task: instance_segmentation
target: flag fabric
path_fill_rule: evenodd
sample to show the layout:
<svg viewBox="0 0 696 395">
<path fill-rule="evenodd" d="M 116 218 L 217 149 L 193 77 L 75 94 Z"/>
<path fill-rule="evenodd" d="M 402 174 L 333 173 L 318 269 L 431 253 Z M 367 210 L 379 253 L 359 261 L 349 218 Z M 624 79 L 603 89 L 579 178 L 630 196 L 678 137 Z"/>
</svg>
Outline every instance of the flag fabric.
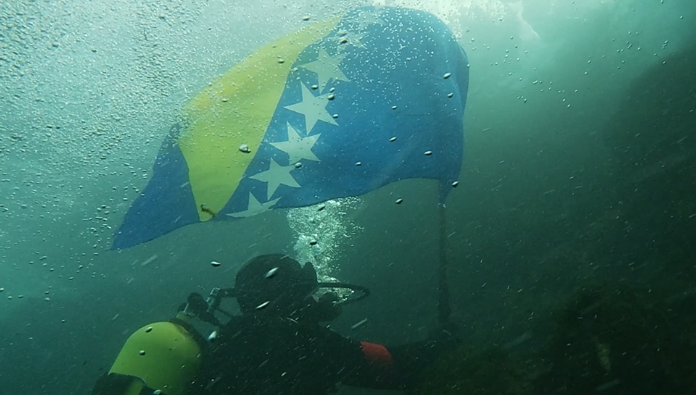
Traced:
<svg viewBox="0 0 696 395">
<path fill-rule="evenodd" d="M 386 7 L 360 7 L 335 20 L 314 24 L 265 46 L 221 76 L 190 101 L 182 112 L 181 121 L 172 128 L 156 159 L 151 180 L 129 209 L 114 239 L 113 249 L 127 248 L 158 237 L 188 224 L 245 218 L 268 210 L 306 206 L 336 198 L 361 195 L 395 181 L 412 178 L 426 178 L 440 180 L 440 201 L 444 202 L 460 172 L 463 153 L 463 120 L 468 84 L 468 61 L 465 53 L 447 26 L 433 14 L 409 9 Z"/>
</svg>

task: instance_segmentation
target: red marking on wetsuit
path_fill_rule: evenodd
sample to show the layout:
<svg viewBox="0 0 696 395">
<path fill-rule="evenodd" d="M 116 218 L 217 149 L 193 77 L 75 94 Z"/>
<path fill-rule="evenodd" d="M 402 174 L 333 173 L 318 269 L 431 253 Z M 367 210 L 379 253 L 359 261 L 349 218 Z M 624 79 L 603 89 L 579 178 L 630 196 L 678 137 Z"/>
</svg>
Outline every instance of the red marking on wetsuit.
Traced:
<svg viewBox="0 0 696 395">
<path fill-rule="evenodd" d="M 363 353 L 367 361 L 381 365 L 385 366 L 389 366 L 393 365 L 393 360 L 391 355 L 389 351 L 382 345 L 366 342 L 360 342 L 362 347 Z"/>
<path fill-rule="evenodd" d="M 387 348 L 381 345 L 367 342 L 360 342 L 365 360 L 370 373 L 372 383 L 368 387 L 380 389 L 398 389 L 400 384 L 397 372 L 392 355 Z"/>
</svg>

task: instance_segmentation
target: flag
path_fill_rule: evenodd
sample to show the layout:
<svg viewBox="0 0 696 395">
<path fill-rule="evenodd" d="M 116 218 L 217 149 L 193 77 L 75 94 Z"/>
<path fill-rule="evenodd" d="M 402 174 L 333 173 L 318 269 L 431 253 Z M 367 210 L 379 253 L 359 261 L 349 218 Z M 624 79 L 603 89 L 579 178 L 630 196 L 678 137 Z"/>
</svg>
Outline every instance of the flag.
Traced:
<svg viewBox="0 0 696 395">
<path fill-rule="evenodd" d="M 353 10 L 341 18 L 309 26 L 263 47 L 214 81 L 184 107 L 179 124 L 173 126 L 156 159 L 151 180 L 131 206 L 114 238 L 113 249 L 127 248 L 158 237 L 188 224 L 245 218 L 269 210 L 306 206 L 335 198 L 361 195 L 395 181 L 412 178 L 426 178 L 440 180 L 440 201 L 444 202 L 460 172 L 463 153 L 463 118 L 468 85 L 468 63 L 466 55 L 447 26 L 433 14 L 409 9 L 386 7 L 362 7 Z"/>
</svg>

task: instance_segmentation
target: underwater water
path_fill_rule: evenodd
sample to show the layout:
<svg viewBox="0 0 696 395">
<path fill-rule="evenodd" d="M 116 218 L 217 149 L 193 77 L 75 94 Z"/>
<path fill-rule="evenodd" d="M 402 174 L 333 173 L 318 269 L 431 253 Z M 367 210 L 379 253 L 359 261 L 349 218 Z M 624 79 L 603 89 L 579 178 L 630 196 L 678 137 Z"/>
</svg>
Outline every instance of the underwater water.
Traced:
<svg viewBox="0 0 696 395">
<path fill-rule="evenodd" d="M 132 203 L 149 182 L 157 152 L 184 105 L 220 75 L 263 46 L 314 21 L 324 21 L 363 5 L 407 7 L 432 13 L 448 25 L 471 63 L 465 116 L 464 155 L 458 187 L 448 195 L 445 211 L 452 317 L 468 350 L 436 370 L 445 387 L 424 387 L 423 393 L 458 393 L 465 385 L 454 378 L 467 375 L 472 355 L 482 352 L 486 361 L 531 360 L 507 389 L 490 389 L 496 393 L 520 393 L 521 386 L 535 393 L 584 391 L 638 393 L 628 379 L 644 379 L 639 388 L 648 393 L 689 393 L 696 389 L 688 346 L 693 344 L 695 313 L 688 308 L 694 296 L 696 211 L 696 2 L 689 0 L 599 0 L 277 1 L 273 0 L 82 1 L 0 0 L 0 393 L 67 394 L 89 393 L 97 377 L 107 371 L 128 335 L 145 324 L 169 319 L 191 291 L 206 295 L 214 287 L 231 287 L 238 267 L 257 254 L 278 252 L 316 263 L 320 277 L 364 285 L 373 292 L 366 301 L 350 306 L 332 325 L 340 334 L 391 345 L 422 339 L 437 323 L 439 244 L 438 188 L 434 180 L 410 179 L 388 184 L 358 197 L 330 200 L 321 212 L 305 208 L 274 210 L 249 218 L 190 225 L 129 249 L 110 250 L 112 239 Z M 573 322 L 597 310 L 604 314 L 594 327 Z M 586 368 L 588 380 L 578 380 L 571 373 Z M 665 371 L 657 378 L 651 361 Z M 622 369 L 626 365 L 647 367 L 643 370 Z M 346 393 L 371 391 L 344 388 Z"/>
</svg>

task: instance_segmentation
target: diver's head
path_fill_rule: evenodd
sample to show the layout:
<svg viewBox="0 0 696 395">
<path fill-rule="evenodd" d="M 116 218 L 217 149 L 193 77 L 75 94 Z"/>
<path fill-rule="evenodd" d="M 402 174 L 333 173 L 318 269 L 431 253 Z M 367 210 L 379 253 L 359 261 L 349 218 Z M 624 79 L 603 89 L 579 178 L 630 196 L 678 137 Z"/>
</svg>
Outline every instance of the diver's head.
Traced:
<svg viewBox="0 0 696 395">
<path fill-rule="evenodd" d="M 243 314 L 257 314 L 297 318 L 314 316 L 317 303 L 312 294 L 318 289 L 317 274 L 312 264 L 308 263 L 303 266 L 297 261 L 285 255 L 277 254 L 269 254 L 255 257 L 248 261 L 239 271 L 236 276 L 235 294 L 240 308 Z"/>
</svg>

